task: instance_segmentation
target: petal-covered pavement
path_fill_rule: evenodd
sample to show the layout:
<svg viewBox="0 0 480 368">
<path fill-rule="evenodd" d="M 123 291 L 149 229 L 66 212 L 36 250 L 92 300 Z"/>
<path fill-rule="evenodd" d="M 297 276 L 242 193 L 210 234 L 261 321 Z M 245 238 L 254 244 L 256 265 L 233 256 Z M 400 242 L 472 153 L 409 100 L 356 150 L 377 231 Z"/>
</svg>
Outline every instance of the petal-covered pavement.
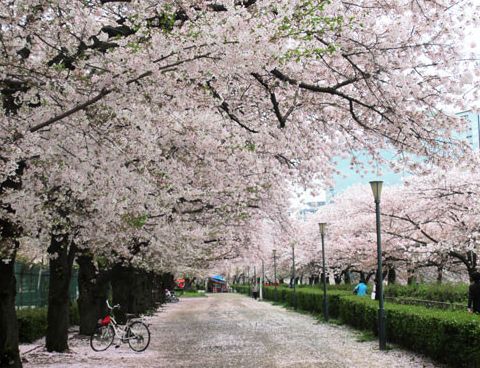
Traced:
<svg viewBox="0 0 480 368">
<path fill-rule="evenodd" d="M 346 368 L 440 367 L 429 359 L 396 348 L 386 351 L 378 351 L 378 341 L 359 342 L 359 333 L 344 326 L 321 323 L 311 316 L 297 313 L 266 302 L 260 302 L 238 294 L 214 294 L 207 297 L 183 299 L 178 304 L 170 304 L 148 319 L 152 333 L 151 344 L 145 353 L 133 353 L 126 344 L 116 349 L 112 346 L 108 351 L 97 353 L 91 350 L 88 340 L 72 335 L 69 344 L 72 352 L 65 354 L 53 354 L 45 352 L 39 343 L 21 347 L 25 360 L 24 368 L 42 367 L 69 368 L 99 367 L 138 368 L 185 367 L 205 368 L 228 367 L 249 368 L 270 367 L 333 368 L 342 367 Z"/>
</svg>

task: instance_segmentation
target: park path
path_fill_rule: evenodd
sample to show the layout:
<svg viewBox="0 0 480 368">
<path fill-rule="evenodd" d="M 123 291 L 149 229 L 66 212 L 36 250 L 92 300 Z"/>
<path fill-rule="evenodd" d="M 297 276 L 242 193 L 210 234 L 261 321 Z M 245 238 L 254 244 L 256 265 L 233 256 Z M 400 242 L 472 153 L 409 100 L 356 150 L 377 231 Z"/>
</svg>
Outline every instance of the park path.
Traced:
<svg viewBox="0 0 480 368">
<path fill-rule="evenodd" d="M 260 302 L 238 294 L 214 294 L 204 298 L 192 298 L 182 299 L 178 304 L 169 304 L 149 319 L 152 332 L 151 346 L 143 353 L 134 353 L 128 350 L 128 346 L 123 345 L 118 349 L 111 348 L 103 353 L 92 352 L 86 340 L 74 337 L 70 340 L 71 354 L 53 354 L 37 349 L 25 355 L 27 362 L 23 367 L 76 368 L 96 367 L 107 368 L 111 367 L 126 368 L 134 367 L 145 368 L 181 367 L 204 368 L 231 367 L 239 368 L 284 367 L 306 368 L 308 367 L 349 368 L 439 367 L 427 359 L 396 348 L 385 352 L 379 351 L 377 341 L 358 342 L 359 334 L 347 327 L 322 323 L 307 315 L 301 314 L 264 302 Z M 31 346 L 23 346 L 22 351 L 29 350 Z"/>
</svg>

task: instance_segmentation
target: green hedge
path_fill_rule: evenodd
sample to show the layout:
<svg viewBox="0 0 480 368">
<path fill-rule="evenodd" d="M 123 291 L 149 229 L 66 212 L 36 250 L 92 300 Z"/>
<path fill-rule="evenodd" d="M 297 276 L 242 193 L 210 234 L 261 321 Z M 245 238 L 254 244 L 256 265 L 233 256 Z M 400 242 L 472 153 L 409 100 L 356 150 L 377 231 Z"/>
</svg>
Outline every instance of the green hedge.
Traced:
<svg viewBox="0 0 480 368">
<path fill-rule="evenodd" d="M 46 306 L 41 308 L 31 308 L 16 310 L 19 332 L 19 341 L 22 343 L 30 343 L 44 336 L 45 336 L 47 328 L 47 310 Z M 79 316 L 77 304 L 75 303 L 70 306 L 70 325 L 79 325 Z"/>
<path fill-rule="evenodd" d="M 468 296 L 468 284 L 460 283 L 449 283 L 441 284 L 432 283 L 428 284 L 404 285 L 394 284 L 386 285 L 384 288 L 384 292 L 386 297 L 402 298 L 406 299 L 411 298 L 431 301 L 449 303 L 466 303 Z M 337 290 L 352 291 L 356 284 L 327 285 L 328 290 Z M 305 285 L 298 286 L 301 289 L 306 288 L 322 289 L 322 284 L 313 286 Z M 372 289 L 373 285 L 371 282 L 367 285 L 370 293 Z"/>
<path fill-rule="evenodd" d="M 449 303 L 466 303 L 468 296 L 468 289 L 469 285 L 465 284 L 450 284 L 429 284 L 407 285 L 388 285 L 385 289 L 385 296 L 390 297 L 396 297 L 413 298 L 425 300 Z"/>
<path fill-rule="evenodd" d="M 331 285 L 327 284 L 328 291 L 329 290 L 339 290 L 348 291 L 352 292 L 357 283 L 354 283 L 350 284 L 339 284 Z M 321 288 L 324 286 L 321 284 L 319 284 L 314 287 Z M 370 291 L 372 286 L 372 285 L 371 283 L 367 285 L 369 288 Z"/>
<path fill-rule="evenodd" d="M 19 332 L 19 341 L 22 343 L 30 343 L 45 335 L 47 327 L 47 309 L 43 307 L 44 308 L 33 308 L 17 310 L 17 316 Z"/>
<path fill-rule="evenodd" d="M 454 367 L 480 367 L 480 316 L 471 315 L 464 311 L 453 311 L 432 309 L 416 306 L 393 304 L 385 304 L 387 337 L 389 342 L 396 343 L 411 350 L 427 355 L 434 359 L 448 364 Z M 334 290 L 328 292 L 328 303 L 330 316 L 358 329 L 367 330 L 377 333 L 377 320 L 378 302 L 365 297 L 364 298 L 353 295 L 348 291 Z M 303 288 L 296 291 L 297 309 L 315 313 L 322 313 L 323 295 L 321 289 L 309 289 Z M 293 290 L 280 286 L 277 290 L 277 301 L 293 307 Z M 274 287 L 265 287 L 264 292 L 264 298 L 268 300 L 274 300 Z M 240 292 L 246 291 L 245 287 L 235 287 Z"/>
</svg>

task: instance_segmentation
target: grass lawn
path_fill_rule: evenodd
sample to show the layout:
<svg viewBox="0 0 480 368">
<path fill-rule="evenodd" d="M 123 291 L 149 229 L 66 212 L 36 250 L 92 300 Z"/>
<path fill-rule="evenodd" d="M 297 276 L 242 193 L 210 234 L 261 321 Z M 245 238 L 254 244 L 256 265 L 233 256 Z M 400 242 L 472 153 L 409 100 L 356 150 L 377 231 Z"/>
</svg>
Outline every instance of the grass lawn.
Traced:
<svg viewBox="0 0 480 368">
<path fill-rule="evenodd" d="M 206 296 L 205 292 L 200 292 L 193 290 L 186 290 L 184 291 L 179 291 L 177 294 L 178 296 L 182 298 L 201 297 L 206 297 Z"/>
</svg>

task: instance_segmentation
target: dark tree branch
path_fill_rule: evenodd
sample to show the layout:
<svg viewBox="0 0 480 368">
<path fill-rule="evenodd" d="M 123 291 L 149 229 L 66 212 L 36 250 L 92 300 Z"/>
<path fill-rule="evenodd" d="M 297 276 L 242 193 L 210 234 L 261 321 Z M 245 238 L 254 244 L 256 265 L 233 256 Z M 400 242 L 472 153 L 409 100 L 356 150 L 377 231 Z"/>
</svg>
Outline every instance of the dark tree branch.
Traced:
<svg viewBox="0 0 480 368">
<path fill-rule="evenodd" d="M 51 125 L 57 122 L 62 120 L 67 117 L 72 115 L 79 111 L 81 111 L 101 100 L 106 96 L 113 92 L 113 89 L 102 89 L 97 95 L 90 99 L 72 108 L 61 114 L 51 118 L 41 123 L 34 126 L 29 129 L 30 132 L 35 132 L 41 129 Z M 160 70 L 166 69 L 171 67 L 180 65 L 198 59 L 211 57 L 209 53 L 199 55 L 186 59 L 175 62 L 159 67 Z M 126 82 L 126 85 L 129 85 L 147 77 L 153 74 L 153 71 L 147 71 L 134 78 L 131 79 Z M 162 58 L 157 60 L 159 61 L 165 59 Z"/>
<path fill-rule="evenodd" d="M 279 122 L 279 127 L 281 128 L 285 128 L 287 119 L 293 111 L 295 105 L 293 104 L 284 116 L 281 112 L 280 109 L 279 104 L 275 94 L 270 87 L 267 82 L 265 82 L 261 76 L 257 73 L 252 73 L 251 75 L 266 89 L 269 94 L 275 115 L 277 118 Z"/>
<path fill-rule="evenodd" d="M 407 222 L 411 224 L 418 230 L 428 239 L 437 244 L 439 241 L 424 231 L 417 222 L 413 221 L 409 216 L 404 216 L 406 217 L 390 214 L 388 214 L 382 213 L 382 216 L 386 216 L 392 218 L 402 220 Z"/>
<path fill-rule="evenodd" d="M 386 112 L 381 111 L 378 106 L 366 103 L 356 98 L 339 91 L 340 88 L 358 81 L 362 79 L 357 77 L 348 79 L 333 86 L 329 87 L 315 85 L 296 80 L 286 75 L 277 69 L 273 69 L 270 73 L 278 79 L 289 84 L 312 92 L 329 94 L 340 97 L 344 100 L 349 102 L 350 112 L 352 112 L 353 107 L 353 103 L 363 107 L 374 112 L 383 119 L 393 124 L 392 120 L 386 113 L 390 108 L 385 108 Z M 357 123 L 360 121 L 357 115 L 352 116 Z M 394 140 L 394 137 L 386 137 L 389 139 Z M 362 122 L 361 127 L 367 127 Z"/>
<path fill-rule="evenodd" d="M 215 89 L 211 84 L 212 83 L 208 82 L 206 84 L 209 89 L 214 97 L 217 99 L 222 101 L 220 105 L 218 106 L 219 110 L 225 112 L 228 117 L 233 121 L 243 128 L 251 133 L 258 133 L 258 131 L 251 128 L 250 128 L 241 122 L 239 118 L 232 112 L 229 105 Z"/>
</svg>

